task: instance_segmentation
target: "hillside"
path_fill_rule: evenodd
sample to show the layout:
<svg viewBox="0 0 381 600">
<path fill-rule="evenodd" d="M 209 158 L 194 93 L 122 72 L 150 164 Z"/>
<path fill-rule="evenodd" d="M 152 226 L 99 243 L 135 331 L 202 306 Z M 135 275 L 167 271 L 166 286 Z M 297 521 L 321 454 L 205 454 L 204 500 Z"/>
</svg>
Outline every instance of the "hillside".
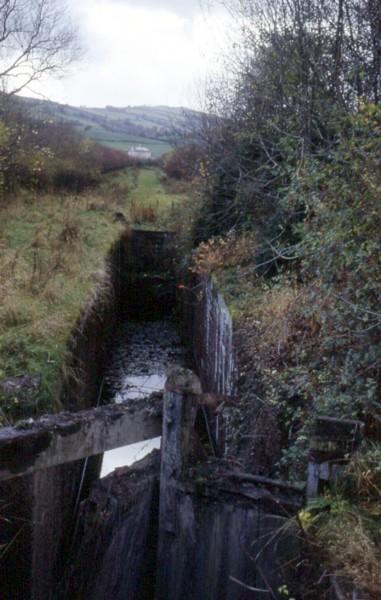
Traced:
<svg viewBox="0 0 381 600">
<path fill-rule="evenodd" d="M 44 100 L 20 97 L 20 101 L 29 111 L 33 116 L 44 119 L 48 118 L 53 120 L 69 122 L 96 142 L 120 150 L 127 151 L 131 146 L 139 143 L 149 148 L 155 157 L 159 157 L 170 150 L 173 142 L 178 134 L 186 130 L 188 118 L 197 113 L 188 109 L 174 107 L 160 106 L 152 107 L 148 106 L 126 107 L 121 108 L 110 106 L 103 108 L 74 107 Z"/>
</svg>

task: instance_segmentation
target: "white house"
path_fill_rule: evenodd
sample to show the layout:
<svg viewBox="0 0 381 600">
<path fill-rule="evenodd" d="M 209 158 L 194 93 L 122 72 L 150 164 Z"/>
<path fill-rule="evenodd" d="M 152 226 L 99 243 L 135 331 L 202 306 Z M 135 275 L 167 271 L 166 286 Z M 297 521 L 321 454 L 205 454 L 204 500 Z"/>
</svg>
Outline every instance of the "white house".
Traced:
<svg viewBox="0 0 381 600">
<path fill-rule="evenodd" d="M 128 155 L 132 158 L 147 160 L 153 159 L 152 158 L 152 152 L 147 148 L 141 145 L 136 145 L 138 146 L 132 146 L 128 152 Z"/>
</svg>

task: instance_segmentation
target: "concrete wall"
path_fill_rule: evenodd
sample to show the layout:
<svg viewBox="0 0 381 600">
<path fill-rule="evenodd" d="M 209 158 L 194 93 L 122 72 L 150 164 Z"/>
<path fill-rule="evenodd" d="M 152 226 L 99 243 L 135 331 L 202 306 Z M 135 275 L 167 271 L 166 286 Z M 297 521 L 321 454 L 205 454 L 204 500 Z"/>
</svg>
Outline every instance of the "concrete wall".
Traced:
<svg viewBox="0 0 381 600">
<path fill-rule="evenodd" d="M 172 312 L 176 302 L 175 253 L 172 233 L 151 231 L 131 230 L 129 234 L 123 241 L 122 276 L 121 280 L 123 301 L 122 308 L 124 316 L 130 319 L 144 319 L 153 320 L 161 316 Z"/>
</svg>

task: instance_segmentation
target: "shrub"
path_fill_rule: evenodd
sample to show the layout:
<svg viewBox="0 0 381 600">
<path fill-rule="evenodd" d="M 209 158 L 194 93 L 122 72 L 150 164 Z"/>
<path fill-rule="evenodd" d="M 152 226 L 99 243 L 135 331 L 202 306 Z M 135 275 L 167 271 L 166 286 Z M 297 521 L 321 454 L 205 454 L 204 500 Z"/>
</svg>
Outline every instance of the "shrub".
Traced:
<svg viewBox="0 0 381 600">
<path fill-rule="evenodd" d="M 102 162 L 95 144 L 86 139 L 77 131 L 67 123 L 57 123 L 50 121 L 37 121 L 18 109 L 17 105 L 0 108 L 1 123 L 0 132 L 0 186 L 4 196 L 9 197 L 20 186 L 32 189 L 43 190 L 57 189 L 77 192 L 94 184 L 99 178 Z"/>
<path fill-rule="evenodd" d="M 126 167 L 131 166 L 132 162 L 127 153 L 122 151 L 121 151 L 97 144 L 95 147 L 96 158 L 100 165 L 102 172 L 106 173 L 122 169 Z"/>
<path fill-rule="evenodd" d="M 331 413 L 338 409 L 340 416 L 369 413 L 377 418 L 381 417 L 380 394 L 381 334 L 381 316 L 379 304 L 381 285 L 380 259 L 381 229 L 380 195 L 381 183 L 380 157 L 381 153 L 381 107 L 367 106 L 359 114 L 346 118 L 341 124 L 340 139 L 334 152 L 326 159 L 312 161 L 298 184 L 308 213 L 302 227 L 303 239 L 303 278 L 316 282 L 305 315 L 316 318 L 319 328 L 319 383 L 312 388 L 314 396 Z"/>
</svg>

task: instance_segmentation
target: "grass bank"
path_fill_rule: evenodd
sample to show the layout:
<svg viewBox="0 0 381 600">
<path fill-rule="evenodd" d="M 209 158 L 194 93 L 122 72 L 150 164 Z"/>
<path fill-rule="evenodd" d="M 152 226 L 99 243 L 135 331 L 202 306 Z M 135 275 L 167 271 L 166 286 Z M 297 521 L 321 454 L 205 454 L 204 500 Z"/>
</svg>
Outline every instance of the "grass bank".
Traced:
<svg viewBox="0 0 381 600">
<path fill-rule="evenodd" d="M 172 209 L 185 199 L 184 195 L 168 193 L 160 180 L 161 172 L 156 169 L 128 169 L 106 177 L 98 189 L 79 195 L 35 194 L 24 190 L 0 209 L 0 420 L 3 424 L 18 418 L 60 408 L 57 394 L 62 370 L 65 364 L 68 337 L 93 289 L 101 279 L 106 254 L 127 223 L 141 227 L 160 228 L 168 226 Z M 34 382 L 27 394 L 21 393 L 15 386 L 13 394 L 1 384 L 25 376 Z M 114 219 L 117 213 L 126 219 Z"/>
</svg>

